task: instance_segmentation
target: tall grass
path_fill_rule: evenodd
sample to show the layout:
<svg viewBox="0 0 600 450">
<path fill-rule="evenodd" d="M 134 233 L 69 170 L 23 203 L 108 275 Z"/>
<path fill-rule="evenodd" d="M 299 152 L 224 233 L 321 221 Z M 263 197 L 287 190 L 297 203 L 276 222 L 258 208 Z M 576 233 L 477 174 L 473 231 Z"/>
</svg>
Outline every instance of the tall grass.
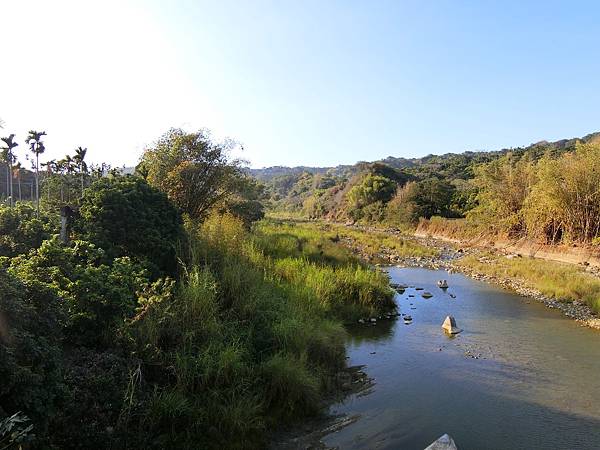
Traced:
<svg viewBox="0 0 600 450">
<path fill-rule="evenodd" d="M 445 218 L 437 216 L 434 216 L 429 219 L 421 218 L 417 227 L 418 232 L 426 233 L 433 236 L 441 236 L 452 239 L 463 240 L 473 239 L 485 234 L 489 234 L 489 226 L 484 230 L 476 223 L 472 221 L 470 222 L 465 219 L 455 219 Z"/>
<path fill-rule="evenodd" d="M 269 271 L 292 285 L 298 290 L 307 290 L 319 303 L 320 308 L 339 319 L 353 321 L 358 318 L 380 314 L 394 307 L 393 296 L 387 279 L 384 275 L 365 266 L 346 248 L 341 245 L 336 234 L 319 228 L 314 224 L 297 224 L 270 222 L 264 221 L 256 228 L 253 239 L 257 251 L 251 252 L 254 262 L 269 269 Z"/>
<path fill-rule="evenodd" d="M 385 231 L 372 228 L 367 231 L 356 228 L 352 228 L 337 224 L 288 220 L 283 221 L 272 218 L 263 221 L 256 227 L 257 237 L 265 241 L 262 246 L 269 254 L 277 257 L 286 256 L 304 256 L 313 261 L 324 260 L 328 263 L 358 261 L 350 249 L 340 245 L 340 241 L 344 239 L 349 240 L 371 259 L 377 260 L 384 249 L 393 251 L 396 255 L 404 257 L 435 256 L 439 253 L 437 249 L 420 244 L 410 237 L 396 234 L 393 235 Z"/>
<path fill-rule="evenodd" d="M 467 256 L 459 261 L 458 265 L 470 268 L 484 274 L 500 277 L 508 277 L 520 280 L 548 297 L 563 301 L 582 301 L 589 305 L 595 312 L 600 312 L 600 279 L 586 272 L 579 267 L 569 264 L 530 258 L 515 258 L 511 259 L 491 254 L 485 254 L 483 259 L 480 255 Z"/>
<path fill-rule="evenodd" d="M 377 258 L 377 255 L 381 253 L 384 248 L 392 250 L 397 255 L 403 257 L 419 257 L 436 256 L 440 253 L 436 248 L 425 246 L 406 236 L 391 235 L 384 231 L 370 230 L 366 231 L 344 227 L 337 225 L 331 228 L 341 237 L 347 237 L 358 244 L 373 258 Z"/>
<path fill-rule="evenodd" d="M 186 253 L 184 276 L 176 290 L 146 303 L 128 330 L 142 364 L 139 388 L 131 395 L 133 406 L 127 413 L 123 432 L 138 437 L 130 446 L 154 448 L 265 448 L 267 431 L 274 426 L 317 412 L 324 393 L 335 386 L 336 373 L 345 366 L 345 332 L 342 322 L 361 314 L 376 313 L 391 305 L 391 293 L 382 275 L 360 265 L 342 248 L 330 241 L 318 240 L 303 232 L 278 237 L 263 224 L 253 233 L 248 232 L 239 221 L 230 216 L 215 216 L 199 227 L 188 223 L 190 248 Z M 304 238 L 299 248 L 297 241 Z"/>
</svg>

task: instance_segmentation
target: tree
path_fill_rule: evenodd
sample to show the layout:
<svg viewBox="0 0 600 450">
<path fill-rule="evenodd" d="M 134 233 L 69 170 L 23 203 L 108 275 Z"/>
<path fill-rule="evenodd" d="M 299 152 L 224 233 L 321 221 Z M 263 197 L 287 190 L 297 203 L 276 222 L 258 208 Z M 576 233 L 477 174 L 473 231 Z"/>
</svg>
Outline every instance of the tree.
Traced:
<svg viewBox="0 0 600 450">
<path fill-rule="evenodd" d="M 13 170 L 13 175 L 17 178 L 18 188 L 19 201 L 22 201 L 22 191 L 21 184 L 22 166 L 20 162 L 17 162 L 14 167 Z"/>
<path fill-rule="evenodd" d="M 416 211 L 419 217 L 430 218 L 435 215 L 444 217 L 448 217 L 452 215 L 451 208 L 453 194 L 455 190 L 454 186 L 445 180 L 441 180 L 436 177 L 432 177 L 416 183 L 413 195 L 413 200 L 416 206 Z"/>
<path fill-rule="evenodd" d="M 78 147 L 75 151 L 75 155 L 73 158 L 73 160 L 76 165 L 80 175 L 81 189 L 81 196 L 83 196 L 84 184 L 84 177 L 88 170 L 86 162 L 84 160 L 87 152 L 87 148 Z"/>
<path fill-rule="evenodd" d="M 35 170 L 36 192 L 36 211 L 39 216 L 39 155 L 45 151 L 45 147 L 42 141 L 42 137 L 46 135 L 46 132 L 41 132 L 30 130 L 26 142 L 30 145 L 30 150 L 35 156 Z"/>
<path fill-rule="evenodd" d="M 531 236 L 549 243 L 568 242 L 566 243 L 579 242 L 589 243 L 600 235 L 600 144 L 596 143 L 578 144 L 575 152 L 562 154 L 558 159 L 548 156 L 539 161 L 537 168 L 538 178 L 524 204 L 523 210 L 528 232 Z"/>
<path fill-rule="evenodd" d="M 227 212 L 241 219 L 248 228 L 252 222 L 260 220 L 264 217 L 264 210 L 263 201 L 265 197 L 263 185 L 253 178 L 249 176 L 238 176 L 234 181 L 232 188 L 232 195 L 227 198 L 220 208 L 222 213 Z"/>
<path fill-rule="evenodd" d="M 369 204 L 379 201 L 386 202 L 390 200 L 394 194 L 397 186 L 395 182 L 388 178 L 381 175 L 367 174 L 362 181 L 351 189 L 348 193 L 348 198 L 355 208 L 362 208 Z"/>
<path fill-rule="evenodd" d="M 505 232 L 512 236 L 520 236 L 524 234 L 526 229 L 523 214 L 523 205 L 536 179 L 535 165 L 528 155 L 520 156 L 510 153 L 500 158 L 475 168 L 475 177 L 473 182 L 478 191 L 476 199 L 478 205 L 467 214 L 467 218 L 478 225 L 491 229 L 497 232 Z"/>
<path fill-rule="evenodd" d="M 228 154 L 235 144 L 230 141 L 223 143 L 214 143 L 206 131 L 187 133 L 179 129 L 173 129 L 160 138 L 152 148 L 146 150 L 137 169 L 138 173 L 144 173 L 149 183 L 163 191 L 184 212 L 194 219 L 203 219 L 211 208 L 231 196 L 234 190 L 235 179 L 241 175 L 239 161 L 229 161 Z"/>
<path fill-rule="evenodd" d="M 14 205 L 13 189 L 12 176 L 12 166 L 15 162 L 15 158 L 13 153 L 13 149 L 19 144 L 13 141 L 15 136 L 16 135 L 12 134 L 7 137 L 1 138 L 4 143 L 2 155 L 3 159 L 6 161 L 7 167 L 7 194 L 10 198 L 9 205 L 12 206 Z"/>
<path fill-rule="evenodd" d="M 177 266 L 176 257 L 176 248 L 182 238 L 182 221 L 179 213 L 169 200 L 166 195 L 150 185 L 139 177 L 129 176 L 109 176 L 95 181 L 84 193 L 79 212 L 80 216 L 74 224 L 75 237 L 89 241 L 106 251 L 109 258 L 127 256 L 138 259 L 147 264 L 155 277 L 164 274 L 175 275 Z"/>
</svg>

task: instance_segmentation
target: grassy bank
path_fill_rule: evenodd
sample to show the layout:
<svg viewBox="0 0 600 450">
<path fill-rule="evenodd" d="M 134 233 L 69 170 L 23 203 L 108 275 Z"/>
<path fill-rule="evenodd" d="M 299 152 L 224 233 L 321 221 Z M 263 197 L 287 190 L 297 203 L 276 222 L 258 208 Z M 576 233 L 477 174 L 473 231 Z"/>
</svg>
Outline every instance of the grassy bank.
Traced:
<svg viewBox="0 0 600 450">
<path fill-rule="evenodd" d="M 336 376 L 345 366 L 344 333 L 342 322 L 371 314 L 376 314 L 393 306 L 392 293 L 384 276 L 359 264 L 339 245 L 317 239 L 298 228 L 261 222 L 252 233 L 245 230 L 241 222 L 230 216 L 215 216 L 198 228 L 190 230 L 190 260 L 184 278 L 172 298 L 148 303 L 129 329 L 138 354 L 143 356 L 147 385 L 134 395 L 133 406 L 127 413 L 129 427 L 135 427 L 139 445 L 159 447 L 164 444 L 181 448 L 263 448 L 268 431 L 279 425 L 318 412 L 323 395 L 337 386 Z"/>
<path fill-rule="evenodd" d="M 456 265 L 488 275 L 503 278 L 507 277 L 515 279 L 539 291 L 545 296 L 563 301 L 583 301 L 596 312 L 600 312 L 600 279 L 586 272 L 578 266 L 530 258 L 515 258 L 511 259 L 489 253 L 470 255 L 458 261 Z"/>
<path fill-rule="evenodd" d="M 312 258 L 321 253 L 322 249 L 328 249 L 335 259 L 344 261 L 357 258 L 354 251 L 339 245 L 340 241 L 344 240 L 362 253 L 368 259 L 379 262 L 379 255 L 383 252 L 392 252 L 396 255 L 403 257 L 413 256 L 418 257 L 435 256 L 439 255 L 439 250 L 420 244 L 407 236 L 392 234 L 383 230 L 380 231 L 374 228 L 367 230 L 342 225 L 323 222 L 318 222 L 271 219 L 262 223 L 261 230 L 276 233 L 282 238 L 286 233 L 290 235 L 288 245 L 293 246 L 295 242 L 292 236 L 296 236 L 302 241 L 299 248 L 303 248 L 303 255 Z"/>
<path fill-rule="evenodd" d="M 256 226 L 252 242 L 260 252 L 254 254 L 254 261 L 283 281 L 292 285 L 296 291 L 305 291 L 309 297 L 317 299 L 320 308 L 342 321 L 353 321 L 362 317 L 376 316 L 394 307 L 387 277 L 365 266 L 345 247 L 341 244 L 336 233 L 314 224 L 264 221 Z"/>
<path fill-rule="evenodd" d="M 39 221 L 25 210 L 19 220 L 23 226 L 9 228 L 12 241 L 28 250 L 15 256 L 0 257 L 0 373 L 2 377 L 0 425 L 18 411 L 29 419 L 16 427 L 26 431 L 29 448 L 122 448 L 243 449 L 266 448 L 270 431 L 321 411 L 325 397 L 345 380 L 345 322 L 380 314 L 394 306 L 387 278 L 357 261 L 345 247 L 322 234 L 291 225 L 262 222 L 249 231 L 244 221 L 231 215 L 213 215 L 201 223 L 189 221 L 179 235 L 178 272 L 150 279 L 141 263 L 127 256 L 112 258 L 90 241 L 75 240 L 68 246 L 44 233 L 18 236 L 15 229 L 34 230 Z M 139 236 L 140 249 L 144 249 L 154 226 L 127 236 Z M 158 264 L 167 254 L 153 251 L 161 245 L 148 247 Z M 172 235 L 159 233 L 160 243 L 175 245 Z"/>
</svg>

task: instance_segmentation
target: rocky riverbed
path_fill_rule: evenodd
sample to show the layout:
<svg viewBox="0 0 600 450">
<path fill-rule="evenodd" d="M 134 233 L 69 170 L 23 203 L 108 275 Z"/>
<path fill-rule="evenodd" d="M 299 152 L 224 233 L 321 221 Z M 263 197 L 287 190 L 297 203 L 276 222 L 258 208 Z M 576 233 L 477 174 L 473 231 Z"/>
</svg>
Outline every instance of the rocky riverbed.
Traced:
<svg viewBox="0 0 600 450">
<path fill-rule="evenodd" d="M 355 252 L 359 257 L 376 265 L 388 264 L 403 267 L 417 267 L 435 269 L 443 269 L 462 273 L 474 279 L 496 284 L 512 290 L 525 297 L 542 303 L 548 307 L 560 310 L 564 315 L 577 321 L 583 326 L 600 329 L 600 319 L 594 311 L 583 302 L 555 299 L 546 296 L 517 279 L 506 277 L 499 277 L 481 273 L 475 270 L 456 264 L 457 260 L 468 255 L 481 254 L 480 261 L 493 264 L 493 260 L 486 260 L 481 249 L 472 247 L 462 247 L 432 238 L 407 236 L 395 230 L 389 230 L 385 232 L 391 235 L 400 236 L 404 239 L 410 239 L 421 245 L 435 249 L 440 253 L 436 256 L 402 256 L 395 253 L 393 249 L 382 247 L 376 255 L 370 254 L 357 241 L 347 238 L 343 239 L 342 243 Z M 586 271 L 592 275 L 600 277 L 600 271 L 593 267 L 587 267 Z M 353 226 L 354 228 L 365 232 L 382 231 L 364 227 Z M 510 254 L 505 257 L 520 257 Z"/>
</svg>

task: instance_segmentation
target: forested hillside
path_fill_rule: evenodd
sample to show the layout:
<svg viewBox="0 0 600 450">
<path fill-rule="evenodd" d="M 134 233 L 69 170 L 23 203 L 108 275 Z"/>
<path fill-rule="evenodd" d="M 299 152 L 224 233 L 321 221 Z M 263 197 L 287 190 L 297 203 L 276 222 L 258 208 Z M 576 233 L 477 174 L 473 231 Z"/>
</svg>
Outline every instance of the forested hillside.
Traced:
<svg viewBox="0 0 600 450">
<path fill-rule="evenodd" d="M 582 138 L 538 143 L 525 147 L 489 152 L 469 152 L 411 159 L 389 157 L 381 161 L 324 169 L 277 169 L 278 176 L 264 177 L 265 169 L 252 172 L 264 180 L 272 210 L 280 213 L 315 218 L 399 227 L 412 227 L 422 218 L 429 219 L 435 216 L 450 219 L 461 218 L 466 219 L 463 229 L 473 231 L 477 230 L 514 236 L 528 236 L 547 242 L 591 242 L 598 236 L 596 211 L 600 209 L 600 188 L 595 179 L 596 168 L 600 161 L 600 133 L 593 133 Z"/>
</svg>

